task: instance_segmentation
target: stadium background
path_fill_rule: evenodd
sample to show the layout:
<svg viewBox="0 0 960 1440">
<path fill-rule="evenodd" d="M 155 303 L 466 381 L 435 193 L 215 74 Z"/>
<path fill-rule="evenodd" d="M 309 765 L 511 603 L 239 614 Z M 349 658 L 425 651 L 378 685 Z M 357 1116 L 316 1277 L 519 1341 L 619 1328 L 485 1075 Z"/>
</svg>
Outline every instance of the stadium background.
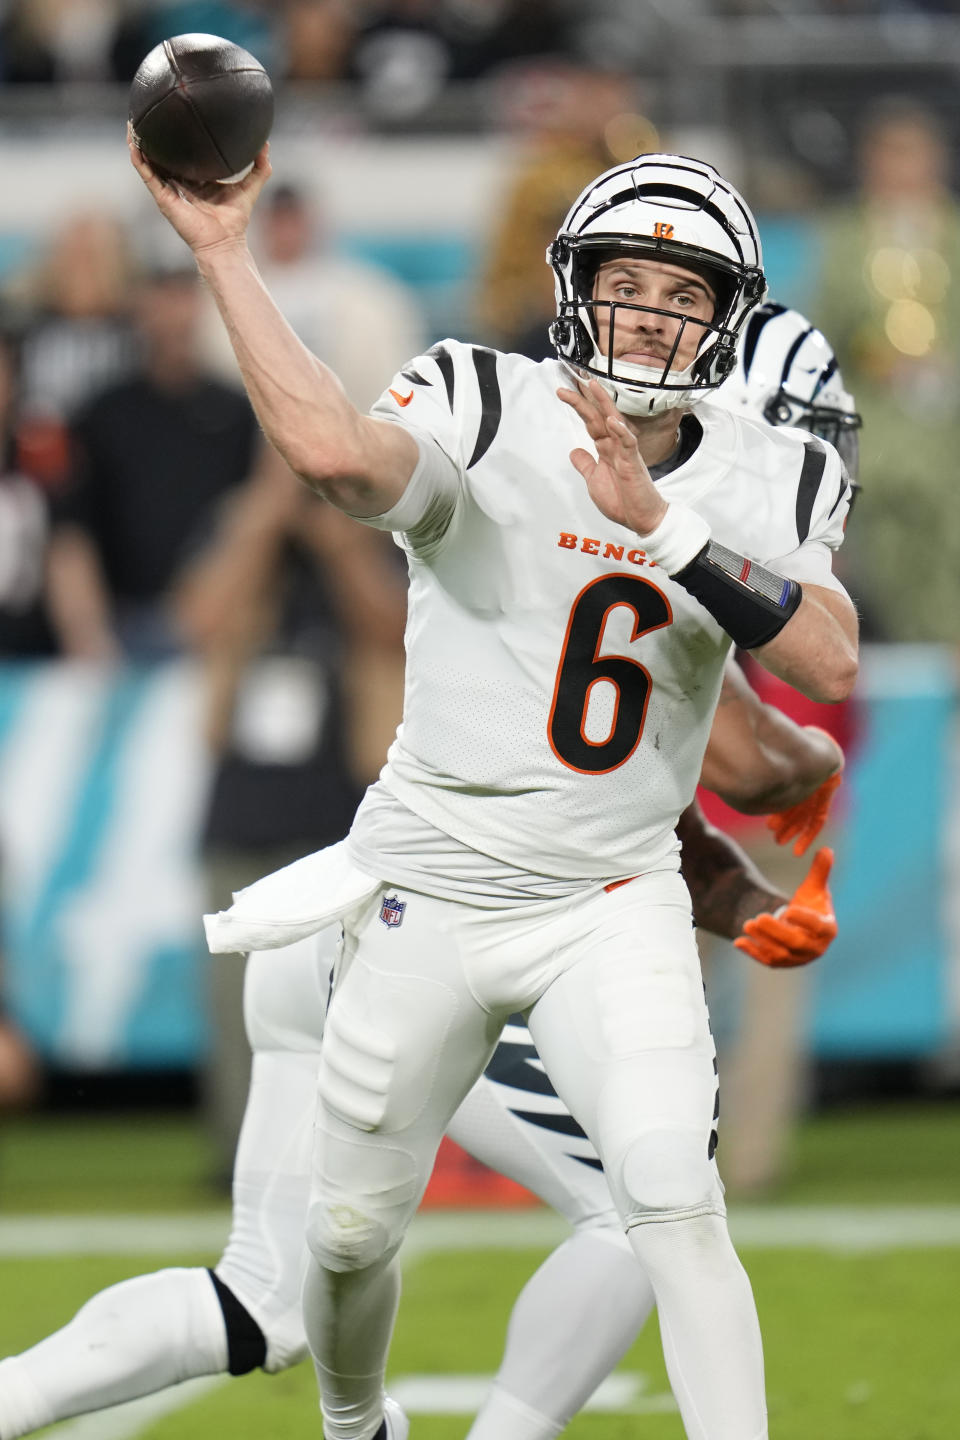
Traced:
<svg viewBox="0 0 960 1440">
<path fill-rule="evenodd" d="M 431 337 L 475 334 L 473 300 L 498 205 L 564 67 L 604 68 L 613 54 L 630 78 L 633 103 L 618 136 L 710 158 L 741 186 L 758 212 L 773 295 L 805 311 L 814 302 L 823 208 L 854 191 L 856 126 L 878 97 L 904 94 L 932 106 L 951 141 L 960 130 L 960 21 L 951 4 L 647 2 L 606 0 L 585 14 L 557 3 L 562 43 L 538 58 L 526 5 L 489 6 L 509 17 L 486 69 L 446 81 L 417 45 L 398 49 L 389 67 L 304 75 L 291 43 L 305 12 L 337 10 L 336 4 L 82 4 L 8 6 L 0 34 L 0 290 L 11 291 L 67 214 L 102 207 L 139 232 L 147 213 L 123 146 L 126 84 L 111 72 L 109 33 L 118 15 L 136 35 L 210 29 L 249 45 L 279 80 L 274 169 L 314 197 L 341 252 L 380 264 L 412 288 Z M 197 919 L 205 904 L 195 849 L 212 772 L 198 726 L 201 678 L 192 660 L 116 670 L 53 659 L 0 665 L 0 852 L 3 856 L 5 1003 L 42 1055 L 47 1083 L 32 1112 L 4 1119 L 0 1143 L 0 1285 L 0 1352 L 17 1350 L 65 1319 L 95 1287 L 153 1265 L 211 1260 L 226 1222 L 197 1117 L 197 1078 L 209 1041 Z M 773 1432 L 783 1439 L 947 1440 L 960 1422 L 953 1311 L 960 1268 L 957 1059 L 960 1036 L 960 942 L 955 649 L 951 643 L 889 644 L 878 638 L 866 646 L 833 885 L 841 934 L 815 976 L 808 1031 L 814 1076 L 789 1175 L 767 1206 L 732 1206 L 732 1222 L 757 1293 L 768 1345 Z M 495 1370 L 509 1300 L 558 1229 L 521 1195 L 451 1157 L 414 1240 L 393 1368 L 425 1440 L 464 1434 L 480 1377 Z M 141 1410 L 62 1427 L 73 1436 L 316 1434 L 312 1375 L 302 1366 L 294 1375 L 178 1394 L 172 1416 Z M 571 1434 L 679 1436 L 652 1332 Z M 346 6 L 353 24 L 395 19 L 417 36 L 444 35 L 445 4 Z M 46 68 L 16 73 L 24 17 L 49 41 Z"/>
</svg>

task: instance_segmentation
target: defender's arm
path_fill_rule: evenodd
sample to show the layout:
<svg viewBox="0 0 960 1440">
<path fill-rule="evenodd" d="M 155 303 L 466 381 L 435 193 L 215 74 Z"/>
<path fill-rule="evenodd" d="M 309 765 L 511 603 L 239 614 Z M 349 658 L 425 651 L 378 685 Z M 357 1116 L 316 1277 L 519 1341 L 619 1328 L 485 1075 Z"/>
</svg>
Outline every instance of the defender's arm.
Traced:
<svg viewBox="0 0 960 1440">
<path fill-rule="evenodd" d="M 695 803 L 681 814 L 677 832 L 682 844 L 682 868 L 691 896 L 696 925 L 729 939 L 755 959 L 774 968 L 792 968 L 820 958 L 836 935 L 837 929 L 828 882 L 833 853 L 825 848 L 818 851 L 808 874 L 790 900 L 771 885 L 740 847 L 729 837 L 708 824 Z"/>
<path fill-rule="evenodd" d="M 721 693 L 701 771 L 701 784 L 742 813 L 756 815 L 784 811 L 805 801 L 831 779 L 835 788 L 844 763 L 843 752 L 831 736 L 817 726 L 800 726 L 774 706 L 763 702 L 748 682 L 740 666 L 731 659 L 725 668 Z"/>
</svg>

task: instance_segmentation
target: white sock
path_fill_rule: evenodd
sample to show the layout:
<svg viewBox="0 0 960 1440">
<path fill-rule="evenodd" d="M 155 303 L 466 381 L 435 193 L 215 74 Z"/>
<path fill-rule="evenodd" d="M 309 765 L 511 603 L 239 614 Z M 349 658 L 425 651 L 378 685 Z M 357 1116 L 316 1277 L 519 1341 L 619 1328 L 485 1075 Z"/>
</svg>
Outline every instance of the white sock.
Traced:
<svg viewBox="0 0 960 1440">
<path fill-rule="evenodd" d="M 667 1369 L 689 1440 L 766 1440 L 767 1429 L 761 1337 L 751 1287 L 732 1245 L 724 1217 L 710 1214 L 690 1218 L 639 1223 L 629 1230 L 630 1243 L 654 1287 Z"/>
<path fill-rule="evenodd" d="M 198 1376 L 226 1372 L 228 1364 L 228 1346 L 223 1317 L 209 1273 L 202 1269 L 170 1269 L 118 1283 L 92 1297 L 68 1324 L 27 1351 L 0 1362 L 0 1437 L 15 1440 L 41 1427 L 69 1417 L 119 1404 Z"/>
<path fill-rule="evenodd" d="M 341 1273 L 326 1271 L 311 1255 L 303 1288 L 304 1323 L 319 1385 L 324 1440 L 367 1440 L 375 1434 L 383 1418 L 384 1377 L 388 1350 L 400 1294 L 400 1268 L 394 1258 L 360 1271 Z"/>
<path fill-rule="evenodd" d="M 493 1387 L 470 1430 L 468 1440 L 551 1440 L 565 1427 L 627 1351 L 654 1307 L 653 1292 L 622 1231 L 579 1230 L 550 1255 L 523 1288 L 511 1312 L 502 1364 Z"/>
</svg>

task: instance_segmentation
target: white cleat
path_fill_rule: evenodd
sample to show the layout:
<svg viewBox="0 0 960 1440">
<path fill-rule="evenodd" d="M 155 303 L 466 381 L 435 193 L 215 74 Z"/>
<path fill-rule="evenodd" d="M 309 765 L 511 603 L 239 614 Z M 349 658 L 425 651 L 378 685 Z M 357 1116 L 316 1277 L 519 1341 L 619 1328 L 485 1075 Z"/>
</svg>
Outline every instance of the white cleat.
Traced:
<svg viewBox="0 0 960 1440">
<path fill-rule="evenodd" d="M 399 1405 L 389 1396 L 384 1397 L 384 1416 L 387 1440 L 407 1440 L 409 1433 L 410 1426 L 408 1418 Z"/>
</svg>

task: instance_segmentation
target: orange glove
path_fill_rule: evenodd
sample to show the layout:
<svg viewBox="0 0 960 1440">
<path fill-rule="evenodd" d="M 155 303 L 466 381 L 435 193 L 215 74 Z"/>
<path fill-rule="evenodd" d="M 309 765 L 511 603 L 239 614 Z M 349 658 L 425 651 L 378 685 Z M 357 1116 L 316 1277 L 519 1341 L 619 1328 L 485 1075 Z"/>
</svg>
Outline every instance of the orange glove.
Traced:
<svg viewBox="0 0 960 1440">
<path fill-rule="evenodd" d="M 842 775 L 838 772 L 827 779 L 805 800 L 783 811 L 772 814 L 767 818 L 766 825 L 773 833 L 777 843 L 783 845 L 795 838 L 793 849 L 795 855 L 803 855 L 819 833 L 826 821 L 834 793 L 841 783 Z"/>
<path fill-rule="evenodd" d="M 822 847 L 815 855 L 809 872 L 788 904 L 775 914 L 763 913 L 745 922 L 742 935 L 734 941 L 734 945 L 761 963 L 774 968 L 791 968 L 811 963 L 823 954 L 837 934 L 837 924 L 827 883 L 834 858 L 831 848 Z"/>
</svg>

